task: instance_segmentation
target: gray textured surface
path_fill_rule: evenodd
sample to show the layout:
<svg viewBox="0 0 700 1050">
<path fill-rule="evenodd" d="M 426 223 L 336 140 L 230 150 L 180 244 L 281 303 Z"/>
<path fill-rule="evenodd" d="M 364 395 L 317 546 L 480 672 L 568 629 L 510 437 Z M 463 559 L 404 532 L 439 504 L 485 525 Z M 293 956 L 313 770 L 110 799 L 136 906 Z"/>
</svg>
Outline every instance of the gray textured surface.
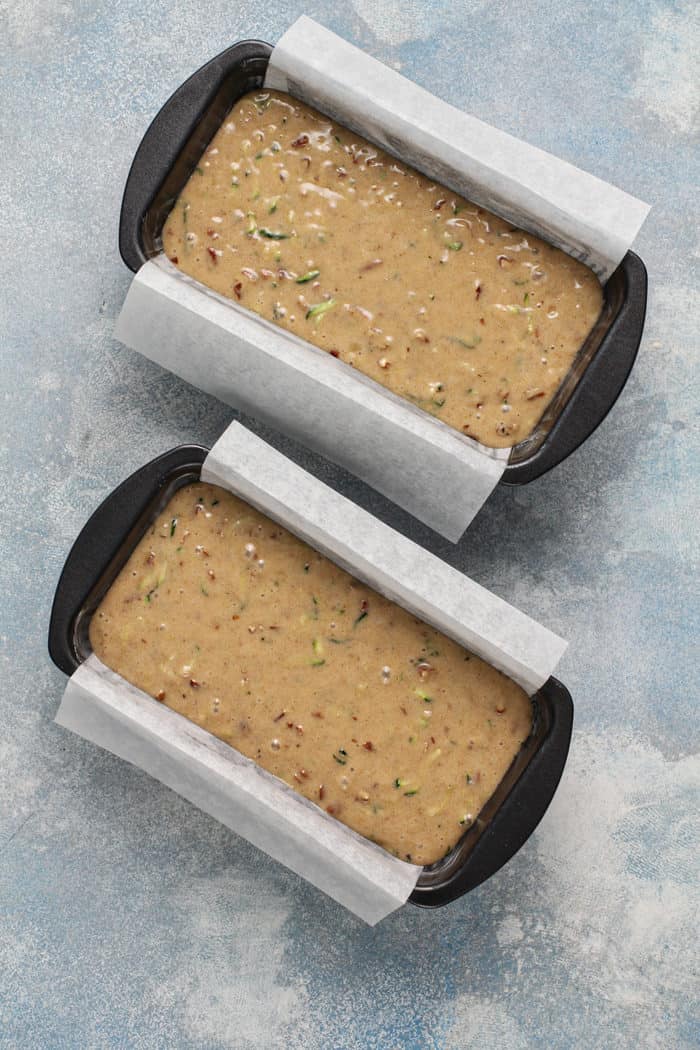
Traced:
<svg viewBox="0 0 700 1050">
<path fill-rule="evenodd" d="M 66 552 L 89 513 L 116 482 L 154 454 L 184 440 L 213 441 L 232 413 L 112 342 L 112 329 L 129 280 L 116 252 L 117 210 L 130 159 L 151 116 L 188 73 L 235 39 L 253 35 L 274 41 L 300 11 L 297 5 L 148 0 L 107 3 L 0 0 L 2 163 L 0 215 L 5 246 L 2 288 L 2 460 L 7 489 L 2 503 L 0 753 L 0 1045 L 15 1048 L 417 1048 L 698 1047 L 694 920 L 697 909 L 696 664 L 690 647 L 697 630 L 697 446 L 692 439 L 697 392 L 693 306 L 697 291 L 692 158 L 697 142 L 699 22 L 692 0 L 560 4 L 357 0 L 345 9 L 311 2 L 305 11 L 455 104 L 619 184 L 655 207 L 636 246 L 651 271 L 650 315 L 639 361 L 619 404 L 591 441 L 553 474 L 526 488 L 497 491 L 458 548 L 437 543 L 437 552 L 572 641 L 560 672 L 576 701 L 577 723 L 571 759 L 558 796 L 538 832 L 508 867 L 473 894 L 435 914 L 406 908 L 371 931 L 290 874 L 148 778 L 51 724 L 65 680 L 45 656 L 45 637 L 52 592 Z M 302 461 L 385 517 L 388 505 L 331 467 L 300 454 Z M 393 522 L 423 541 L 431 539 L 397 515 Z"/>
</svg>

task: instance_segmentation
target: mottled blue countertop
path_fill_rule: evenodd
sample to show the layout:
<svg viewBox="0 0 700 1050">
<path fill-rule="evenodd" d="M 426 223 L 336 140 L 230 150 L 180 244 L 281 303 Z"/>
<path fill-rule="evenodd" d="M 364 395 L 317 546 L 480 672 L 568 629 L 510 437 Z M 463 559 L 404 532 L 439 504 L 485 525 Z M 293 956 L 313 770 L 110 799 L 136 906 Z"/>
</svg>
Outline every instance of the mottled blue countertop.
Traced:
<svg viewBox="0 0 700 1050">
<path fill-rule="evenodd" d="M 301 11 L 296 5 L 152 0 L 0 3 L 3 177 L 0 186 L 5 263 L 0 300 L 2 347 L 0 441 L 7 494 L 2 502 L 0 737 L 0 1045 L 15 1048 L 277 1048 L 290 1050 L 597 1048 L 698 1047 L 694 960 L 698 842 L 691 816 L 697 801 L 697 660 L 691 654 L 693 612 L 697 620 L 697 447 L 691 447 L 697 395 L 695 324 L 697 241 L 692 225 L 692 151 L 698 142 L 700 23 L 693 2 L 537 3 L 358 0 L 343 7 L 311 2 L 304 11 L 450 101 L 621 186 L 654 206 L 636 246 L 650 269 L 649 322 L 638 362 L 620 402 L 592 439 L 554 473 L 522 489 L 498 489 L 459 546 L 436 544 L 438 553 L 572 642 L 559 672 L 574 696 L 577 717 L 572 753 L 559 793 L 541 826 L 519 855 L 492 880 L 443 911 L 403 909 L 372 929 L 145 775 L 52 724 L 65 679 L 45 653 L 52 592 L 68 548 L 92 509 L 132 468 L 180 441 L 213 442 L 233 414 L 114 342 L 111 333 L 130 278 L 116 249 L 118 209 L 129 162 L 147 124 L 171 91 L 194 69 L 236 39 L 253 36 L 274 41 Z M 282 443 L 306 465 L 421 541 L 431 537 L 340 471 Z"/>
</svg>

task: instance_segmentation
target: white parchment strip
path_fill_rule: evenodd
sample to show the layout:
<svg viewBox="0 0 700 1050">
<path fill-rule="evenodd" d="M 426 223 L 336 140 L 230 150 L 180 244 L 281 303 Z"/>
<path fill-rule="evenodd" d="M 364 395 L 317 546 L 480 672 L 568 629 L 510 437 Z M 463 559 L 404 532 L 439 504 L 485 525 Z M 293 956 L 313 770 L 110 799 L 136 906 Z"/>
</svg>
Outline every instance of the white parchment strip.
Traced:
<svg viewBox="0 0 700 1050">
<path fill-rule="evenodd" d="M 372 926 L 404 903 L 412 892 L 422 869 L 397 859 L 337 821 L 250 760 L 193 723 L 137 689 L 103 665 L 93 653 L 70 678 L 54 721 L 140 768 L 331 896 Z"/>
<path fill-rule="evenodd" d="M 315 478 L 240 424 L 230 425 L 208 454 L 202 468 L 202 479 L 229 489 L 300 536 L 339 565 L 469 649 L 519 683 L 532 696 L 552 674 L 568 644 L 553 633 Z"/>
<path fill-rule="evenodd" d="M 192 280 L 162 256 L 145 264 L 132 282 L 114 333 L 119 340 L 217 398 L 269 423 L 349 470 L 445 537 L 455 543 L 498 483 L 507 464 L 509 449 L 487 449 L 380 386 L 343 362 Z"/>
<path fill-rule="evenodd" d="M 272 51 L 264 86 L 285 91 L 317 108 L 454 191 L 543 238 L 588 264 L 604 283 L 625 255 L 648 213 L 650 207 L 621 190 L 548 153 L 496 129 L 442 101 L 304 15 L 287 30 Z"/>
</svg>

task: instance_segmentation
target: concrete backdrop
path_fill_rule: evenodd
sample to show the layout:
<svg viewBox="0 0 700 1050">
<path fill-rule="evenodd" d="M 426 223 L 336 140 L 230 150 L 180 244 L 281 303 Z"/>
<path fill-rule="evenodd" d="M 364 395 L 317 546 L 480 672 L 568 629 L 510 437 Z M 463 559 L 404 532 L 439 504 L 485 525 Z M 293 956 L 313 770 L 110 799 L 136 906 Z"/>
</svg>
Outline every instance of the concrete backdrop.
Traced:
<svg viewBox="0 0 700 1050">
<path fill-rule="evenodd" d="M 698 393 L 693 312 L 697 297 L 692 159 L 698 144 L 700 21 L 692 0 L 614 0 L 610 2 L 355 0 L 348 5 L 170 0 L 0 0 L 1 244 L 1 449 L 5 495 L 0 504 L 0 1045 L 12 1048 L 274 1048 L 298 1050 L 683 1048 L 699 1046 L 694 961 L 698 843 L 692 818 L 697 799 L 697 657 L 690 652 L 697 615 L 697 447 L 691 445 Z M 650 311 L 640 358 L 620 402 L 593 438 L 563 466 L 525 489 L 498 489 L 458 547 L 438 542 L 357 482 L 260 429 L 299 461 L 571 641 L 560 675 L 574 694 L 577 718 L 572 754 L 560 791 L 539 830 L 508 868 L 469 896 L 434 914 L 406 908 L 370 930 L 310 887 L 146 776 L 52 725 L 64 681 L 46 655 L 46 630 L 53 590 L 65 555 L 87 516 L 117 482 L 153 455 L 183 441 L 213 442 L 233 413 L 115 343 L 111 333 L 130 278 L 115 248 L 120 197 L 131 159 L 150 118 L 187 74 L 235 40 L 253 35 L 273 42 L 302 10 L 458 106 L 624 187 L 654 206 L 636 246 L 651 272 Z"/>
</svg>

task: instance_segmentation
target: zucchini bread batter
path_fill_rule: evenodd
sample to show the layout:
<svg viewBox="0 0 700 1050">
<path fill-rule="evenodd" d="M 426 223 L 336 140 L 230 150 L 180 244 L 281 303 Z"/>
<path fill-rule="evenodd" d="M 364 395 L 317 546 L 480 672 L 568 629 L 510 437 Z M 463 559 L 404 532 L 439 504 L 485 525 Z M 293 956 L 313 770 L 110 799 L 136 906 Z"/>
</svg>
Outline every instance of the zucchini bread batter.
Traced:
<svg viewBox="0 0 700 1050">
<path fill-rule="evenodd" d="M 513 681 L 362 583 L 241 500 L 216 486 L 196 482 L 178 490 L 138 545 L 92 617 L 89 640 L 97 657 L 127 680 L 237 749 L 344 823 L 408 862 L 425 865 L 436 861 L 454 846 L 495 790 L 532 728 L 530 698 Z"/>
<path fill-rule="evenodd" d="M 602 291 L 596 276 L 582 263 L 437 184 L 311 108 L 280 92 L 251 92 L 238 101 L 211 142 L 170 213 L 163 231 L 163 250 L 175 265 L 197 280 L 335 356 L 461 432 L 491 447 L 511 447 L 532 433 L 601 312 Z"/>
</svg>

